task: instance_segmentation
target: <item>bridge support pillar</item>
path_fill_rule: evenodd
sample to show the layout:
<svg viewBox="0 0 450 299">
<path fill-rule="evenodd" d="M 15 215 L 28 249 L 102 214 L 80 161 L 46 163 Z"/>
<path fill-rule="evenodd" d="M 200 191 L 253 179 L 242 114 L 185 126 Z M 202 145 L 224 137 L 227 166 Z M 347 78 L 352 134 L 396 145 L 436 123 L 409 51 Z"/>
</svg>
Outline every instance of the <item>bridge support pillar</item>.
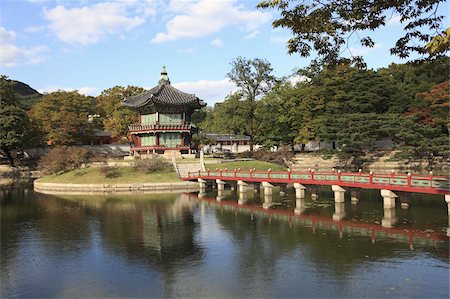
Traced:
<svg viewBox="0 0 450 299">
<path fill-rule="evenodd" d="M 304 197 L 302 198 L 297 198 L 296 201 L 296 206 L 294 210 L 294 213 L 297 215 L 299 215 L 303 213 L 306 208 L 305 205 L 305 199 Z"/>
<path fill-rule="evenodd" d="M 217 185 L 218 191 L 224 191 L 225 183 L 225 182 L 219 179 L 216 179 L 216 183 Z"/>
<path fill-rule="evenodd" d="M 239 179 L 237 183 L 238 187 L 238 192 L 241 193 L 245 193 L 247 192 L 247 188 L 248 184 L 243 181 L 240 180 Z"/>
<path fill-rule="evenodd" d="M 267 182 L 262 182 L 262 185 L 264 189 L 264 195 L 272 195 L 273 193 L 273 185 Z"/>
<path fill-rule="evenodd" d="M 245 202 L 246 204 L 247 198 L 248 200 L 247 193 L 245 192 L 241 193 L 239 193 L 239 197 L 238 202 L 239 205 L 243 205 Z"/>
<path fill-rule="evenodd" d="M 206 182 L 207 184 L 206 180 L 204 180 L 200 178 L 198 178 L 199 188 L 200 189 L 199 192 L 199 197 L 204 197 L 204 196 L 206 192 Z"/>
<path fill-rule="evenodd" d="M 448 220 L 449 222 L 447 230 L 447 236 L 449 236 L 450 238 L 450 195 L 445 195 L 445 200 L 447 204 L 448 210 Z"/>
<path fill-rule="evenodd" d="M 395 225 L 397 223 L 398 219 L 396 216 L 396 211 L 395 204 L 394 202 L 394 207 L 388 208 L 384 208 L 384 215 L 382 221 L 382 227 L 391 227 Z"/>
<path fill-rule="evenodd" d="M 393 192 L 390 190 L 382 189 L 381 191 L 381 195 L 383 198 L 383 204 L 385 209 L 388 208 L 395 208 L 395 201 L 398 196 Z"/>
<path fill-rule="evenodd" d="M 332 185 L 332 189 L 334 192 L 334 196 L 336 204 L 337 203 L 342 203 L 344 202 L 344 198 L 345 192 L 346 190 L 338 185 Z"/>
<path fill-rule="evenodd" d="M 346 215 L 345 212 L 345 204 L 343 201 L 341 202 L 335 200 L 335 211 L 332 217 L 333 221 L 339 221 L 343 219 Z"/>
<path fill-rule="evenodd" d="M 295 193 L 296 195 L 296 199 L 304 199 L 305 197 L 305 193 L 306 187 L 299 183 L 294 183 Z"/>
<path fill-rule="evenodd" d="M 223 198 L 224 200 L 225 195 L 224 197 L 224 193 L 223 191 L 219 191 L 217 197 L 216 196 L 216 201 L 220 202 Z"/>
<path fill-rule="evenodd" d="M 269 209 L 273 204 L 272 198 L 273 200 L 272 194 L 266 194 L 265 192 L 264 197 L 263 209 Z"/>
</svg>

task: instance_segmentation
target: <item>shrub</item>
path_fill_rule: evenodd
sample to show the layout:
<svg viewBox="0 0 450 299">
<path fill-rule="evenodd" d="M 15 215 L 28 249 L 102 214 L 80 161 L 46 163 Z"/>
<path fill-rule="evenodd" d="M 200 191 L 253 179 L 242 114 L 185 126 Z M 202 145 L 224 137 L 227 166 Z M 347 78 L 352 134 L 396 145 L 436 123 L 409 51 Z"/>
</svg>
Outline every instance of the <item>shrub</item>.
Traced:
<svg viewBox="0 0 450 299">
<path fill-rule="evenodd" d="M 146 173 L 150 173 L 155 172 L 161 170 L 170 166 L 170 164 L 166 159 L 159 157 L 153 157 L 152 159 L 148 159 L 136 161 L 134 165 L 134 169 L 142 171 Z"/>
<path fill-rule="evenodd" d="M 116 178 L 121 176 L 121 172 L 120 174 L 119 169 L 117 166 L 104 166 L 100 168 L 101 173 L 103 174 L 105 178 Z"/>
<path fill-rule="evenodd" d="M 44 175 L 63 173 L 75 169 L 79 168 L 82 164 L 90 162 L 90 158 L 92 157 L 92 153 L 88 150 L 83 148 L 75 147 L 70 147 L 62 146 L 52 148 L 43 156 L 41 158 L 38 164 L 38 169 L 41 170 Z"/>
</svg>

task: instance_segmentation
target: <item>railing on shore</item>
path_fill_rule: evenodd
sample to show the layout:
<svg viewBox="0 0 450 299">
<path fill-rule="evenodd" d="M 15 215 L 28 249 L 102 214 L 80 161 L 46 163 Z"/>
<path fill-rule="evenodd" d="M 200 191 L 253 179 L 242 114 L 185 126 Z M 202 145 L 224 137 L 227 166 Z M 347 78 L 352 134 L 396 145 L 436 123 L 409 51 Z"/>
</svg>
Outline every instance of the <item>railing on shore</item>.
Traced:
<svg viewBox="0 0 450 299">
<path fill-rule="evenodd" d="M 353 187 L 373 189 L 386 189 L 400 191 L 439 194 L 450 194 L 450 178 L 447 176 L 435 176 L 431 172 L 429 176 L 405 174 L 381 174 L 356 172 L 358 173 L 337 171 L 329 172 L 317 172 L 313 171 L 301 172 L 284 172 L 268 171 L 264 172 L 260 171 L 242 171 L 238 169 L 230 171 L 231 170 L 211 170 L 189 173 L 185 180 L 203 179 L 208 180 L 212 180 L 219 179 L 225 181 L 235 181 L 240 180 L 250 182 L 288 183 L 295 183 L 321 185 L 337 185 L 345 187 Z"/>
</svg>

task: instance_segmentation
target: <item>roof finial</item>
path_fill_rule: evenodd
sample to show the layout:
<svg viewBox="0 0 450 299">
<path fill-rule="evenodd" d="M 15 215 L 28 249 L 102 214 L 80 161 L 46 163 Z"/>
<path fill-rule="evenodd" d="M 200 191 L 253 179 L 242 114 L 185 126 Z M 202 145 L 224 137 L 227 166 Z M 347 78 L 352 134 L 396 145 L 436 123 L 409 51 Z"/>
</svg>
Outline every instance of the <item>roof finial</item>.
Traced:
<svg viewBox="0 0 450 299">
<path fill-rule="evenodd" d="M 161 84 L 170 84 L 170 80 L 169 80 L 167 72 L 166 67 L 167 66 L 163 65 L 162 68 L 160 75 L 160 79 L 158 83 Z"/>
</svg>

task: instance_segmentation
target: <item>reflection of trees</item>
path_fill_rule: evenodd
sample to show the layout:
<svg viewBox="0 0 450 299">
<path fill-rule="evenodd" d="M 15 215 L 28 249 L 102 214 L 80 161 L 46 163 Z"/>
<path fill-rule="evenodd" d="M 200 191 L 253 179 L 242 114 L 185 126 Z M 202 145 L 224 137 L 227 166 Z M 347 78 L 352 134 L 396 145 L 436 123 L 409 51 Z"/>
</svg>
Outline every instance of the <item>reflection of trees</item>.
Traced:
<svg viewBox="0 0 450 299">
<path fill-rule="evenodd" d="M 5 287 L 20 286 L 26 288 L 30 287 L 40 279 L 53 281 L 57 286 L 61 277 L 52 272 L 43 271 L 38 279 L 26 282 L 18 281 L 17 277 L 22 269 L 35 260 L 44 260 L 53 265 L 59 264 L 61 260 L 68 258 L 72 255 L 78 255 L 84 248 L 89 246 L 90 234 L 87 218 L 83 210 L 68 204 L 52 196 L 37 195 L 32 190 L 20 189 L 7 190 L 1 189 L 1 256 L 0 263 L 2 271 L 1 282 Z M 33 269 L 39 272 L 43 269 Z"/>
<path fill-rule="evenodd" d="M 183 261 L 191 259 L 196 260 L 201 258 L 202 250 L 194 241 L 194 236 L 196 225 L 193 219 L 193 215 L 189 207 L 180 199 L 180 195 L 172 195 L 172 199 L 159 200 L 137 201 L 111 199 L 104 201 L 101 205 L 97 205 L 94 209 L 87 208 L 98 217 L 104 247 L 132 262 L 153 267 L 159 270 L 165 278 L 166 289 L 166 295 L 170 296 L 171 290 L 175 280 L 174 275 L 179 266 Z"/>
</svg>

